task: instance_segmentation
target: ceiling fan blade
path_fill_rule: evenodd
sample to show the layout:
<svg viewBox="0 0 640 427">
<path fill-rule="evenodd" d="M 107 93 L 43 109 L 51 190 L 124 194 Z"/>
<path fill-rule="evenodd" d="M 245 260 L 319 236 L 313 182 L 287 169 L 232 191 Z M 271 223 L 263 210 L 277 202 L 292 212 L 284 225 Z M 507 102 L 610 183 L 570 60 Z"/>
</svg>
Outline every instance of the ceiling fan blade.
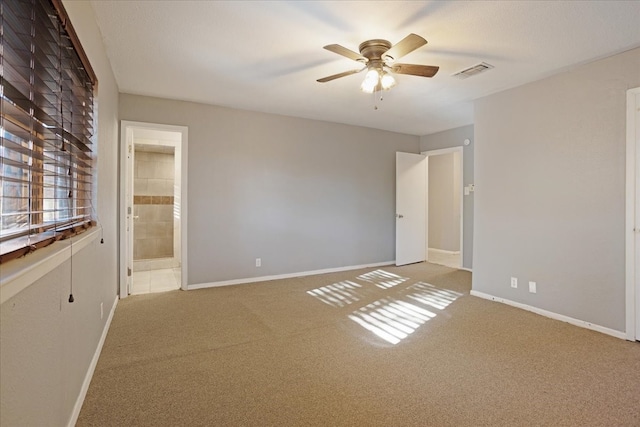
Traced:
<svg viewBox="0 0 640 427">
<path fill-rule="evenodd" d="M 346 48 L 340 45 L 336 44 L 332 44 L 330 45 L 324 46 L 324 49 L 328 50 L 335 53 L 346 57 L 353 60 L 358 61 L 365 63 L 368 62 L 368 59 L 360 54 Z"/>
<path fill-rule="evenodd" d="M 383 54 L 383 59 L 391 61 L 394 61 L 424 45 L 428 42 L 422 37 L 418 35 L 412 33 L 393 46 Z"/>
<path fill-rule="evenodd" d="M 411 64 L 394 64 L 391 68 L 392 72 L 400 74 L 405 74 L 418 76 L 425 77 L 432 77 L 438 72 L 439 68 L 438 66 L 421 65 Z"/>
<path fill-rule="evenodd" d="M 319 79 L 317 79 L 317 82 L 321 82 L 322 83 L 334 80 L 339 78 L 358 73 L 367 68 L 365 67 L 361 69 L 359 69 L 351 70 L 336 74 Z"/>
</svg>

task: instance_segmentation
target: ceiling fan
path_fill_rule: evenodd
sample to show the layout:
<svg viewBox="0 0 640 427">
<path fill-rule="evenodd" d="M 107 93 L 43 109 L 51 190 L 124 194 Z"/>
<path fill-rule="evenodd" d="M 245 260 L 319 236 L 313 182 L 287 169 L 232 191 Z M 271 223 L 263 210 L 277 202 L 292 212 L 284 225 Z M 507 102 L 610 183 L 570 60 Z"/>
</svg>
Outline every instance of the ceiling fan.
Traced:
<svg viewBox="0 0 640 427">
<path fill-rule="evenodd" d="M 383 90 L 387 90 L 396 85 L 395 80 L 391 73 L 413 75 L 423 77 L 433 77 L 440 68 L 436 66 L 394 63 L 396 60 L 426 44 L 426 40 L 420 36 L 412 33 L 393 46 L 389 41 L 380 39 L 367 40 L 359 45 L 359 54 L 338 44 L 324 45 L 325 49 L 364 64 L 362 68 L 347 71 L 322 78 L 316 81 L 323 83 L 354 74 L 367 70 L 361 89 L 367 93 Z"/>
</svg>

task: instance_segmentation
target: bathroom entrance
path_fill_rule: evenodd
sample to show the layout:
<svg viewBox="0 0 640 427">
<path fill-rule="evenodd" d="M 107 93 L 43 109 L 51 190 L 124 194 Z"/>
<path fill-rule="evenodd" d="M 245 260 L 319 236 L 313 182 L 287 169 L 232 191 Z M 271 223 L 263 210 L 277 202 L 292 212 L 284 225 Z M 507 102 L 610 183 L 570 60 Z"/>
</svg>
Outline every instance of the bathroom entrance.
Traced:
<svg viewBox="0 0 640 427">
<path fill-rule="evenodd" d="M 124 270 L 121 275 L 121 283 L 120 296 L 161 292 L 183 288 L 186 281 L 184 277 L 184 224 L 182 204 L 184 190 L 183 186 L 184 178 L 183 164 L 186 130 L 179 127 L 123 122 L 124 156 L 123 162 L 126 176 L 121 194 L 125 229 L 125 237 L 121 248 L 125 259 L 120 260 Z"/>
</svg>

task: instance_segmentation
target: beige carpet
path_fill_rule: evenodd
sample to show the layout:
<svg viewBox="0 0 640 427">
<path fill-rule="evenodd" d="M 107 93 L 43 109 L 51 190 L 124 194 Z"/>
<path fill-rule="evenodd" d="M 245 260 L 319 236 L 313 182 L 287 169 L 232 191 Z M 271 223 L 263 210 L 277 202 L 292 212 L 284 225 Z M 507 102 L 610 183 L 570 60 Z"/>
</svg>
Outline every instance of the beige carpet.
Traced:
<svg viewBox="0 0 640 427">
<path fill-rule="evenodd" d="M 403 267 L 387 267 L 194 291 L 181 291 L 129 297 L 119 303 L 77 425 L 82 426 L 546 426 L 640 426 L 640 345 L 556 321 L 501 304 L 469 296 L 470 273 L 425 263 Z"/>
</svg>

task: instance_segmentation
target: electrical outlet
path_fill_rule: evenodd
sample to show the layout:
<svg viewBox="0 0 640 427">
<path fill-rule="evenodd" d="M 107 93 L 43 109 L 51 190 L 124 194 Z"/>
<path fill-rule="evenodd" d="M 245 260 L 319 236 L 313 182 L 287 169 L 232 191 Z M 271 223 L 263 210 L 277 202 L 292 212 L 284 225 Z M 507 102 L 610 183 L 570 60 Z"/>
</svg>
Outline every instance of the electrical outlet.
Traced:
<svg viewBox="0 0 640 427">
<path fill-rule="evenodd" d="M 256 258 L 255 265 L 257 267 L 261 267 L 261 258 Z"/>
<path fill-rule="evenodd" d="M 518 279 L 515 277 L 511 277 L 511 288 L 517 288 L 518 286 Z"/>
<path fill-rule="evenodd" d="M 532 293 L 536 293 L 537 291 L 537 289 L 536 282 L 532 281 L 529 281 L 529 292 Z"/>
<path fill-rule="evenodd" d="M 100 305 L 100 314 L 102 320 L 103 318 L 104 313 L 103 308 L 103 302 L 101 302 Z"/>
</svg>

